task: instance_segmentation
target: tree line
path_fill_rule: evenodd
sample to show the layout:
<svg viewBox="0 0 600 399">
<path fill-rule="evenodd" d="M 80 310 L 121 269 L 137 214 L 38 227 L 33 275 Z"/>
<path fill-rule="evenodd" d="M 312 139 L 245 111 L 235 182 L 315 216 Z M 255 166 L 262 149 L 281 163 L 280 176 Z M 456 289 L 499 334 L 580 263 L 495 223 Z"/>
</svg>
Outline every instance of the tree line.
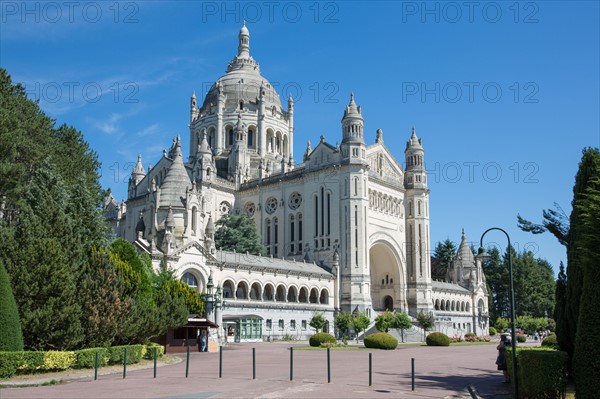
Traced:
<svg viewBox="0 0 600 399">
<path fill-rule="evenodd" d="M 567 266 L 561 265 L 555 289 L 556 305 L 554 309 L 557 339 L 560 348 L 568 353 L 571 371 L 575 383 L 577 398 L 595 398 L 600 390 L 600 341 L 598 333 L 600 328 L 600 242 L 600 149 L 590 147 L 583 150 L 573 188 L 572 210 L 569 217 L 559 205 L 555 204 L 554 208 L 542 210 L 543 221 L 540 225 L 518 216 L 519 227 L 523 230 L 536 234 L 548 232 L 554 235 L 561 244 L 565 246 L 567 254 Z"/>
<path fill-rule="evenodd" d="M 511 246 L 502 255 L 497 248 L 489 248 L 487 251 L 491 257 L 482 264 L 487 283 L 489 296 L 489 315 L 492 325 L 499 318 L 508 318 L 510 314 L 510 301 L 508 252 L 511 250 L 515 298 L 515 312 L 517 316 L 528 316 L 536 318 L 552 317 L 555 304 L 555 283 L 552 265 L 544 259 L 535 257 L 533 252 L 526 250 L 518 252 Z M 434 279 L 445 280 L 448 266 L 457 252 L 457 245 L 449 239 L 436 244 L 432 258 L 432 275 Z M 470 248 L 474 253 L 474 247 Z"/>
<path fill-rule="evenodd" d="M 15 303 L 18 317 L 10 316 L 12 306 L 0 306 L 0 336 L 22 334 L 22 338 L 0 340 L 0 350 L 58 350 L 145 342 L 185 323 L 189 313 L 203 313 L 203 304 L 199 295 L 185 284 L 175 279 L 172 273 L 163 266 L 158 273 L 154 271 L 148 254 L 140 255 L 133 245 L 121 239 L 110 241 L 106 222 L 102 210 L 102 201 L 107 193 L 100 185 L 98 172 L 100 165 L 97 155 L 74 127 L 63 125 L 59 126 L 41 110 L 37 102 L 29 100 L 22 85 L 13 83 L 7 71 L 0 68 L 0 243 L 0 278 L 1 303 Z M 18 320 L 21 329 L 15 327 L 14 320 Z"/>
</svg>

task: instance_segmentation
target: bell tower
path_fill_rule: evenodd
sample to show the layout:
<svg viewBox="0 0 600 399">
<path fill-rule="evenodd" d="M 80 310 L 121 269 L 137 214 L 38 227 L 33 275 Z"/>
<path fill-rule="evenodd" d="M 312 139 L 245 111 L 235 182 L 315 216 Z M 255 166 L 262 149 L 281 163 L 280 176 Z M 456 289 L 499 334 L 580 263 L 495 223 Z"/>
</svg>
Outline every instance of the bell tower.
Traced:
<svg viewBox="0 0 600 399">
<path fill-rule="evenodd" d="M 432 288 L 430 254 L 429 221 L 429 190 L 427 184 L 426 170 L 424 166 L 424 152 L 421 140 L 417 136 L 413 127 L 411 137 L 406 146 L 405 153 L 406 166 L 405 175 L 405 184 L 406 192 L 405 196 L 406 232 L 407 283 L 409 311 L 413 316 L 420 311 L 429 312 L 433 310 L 432 299 Z"/>
</svg>

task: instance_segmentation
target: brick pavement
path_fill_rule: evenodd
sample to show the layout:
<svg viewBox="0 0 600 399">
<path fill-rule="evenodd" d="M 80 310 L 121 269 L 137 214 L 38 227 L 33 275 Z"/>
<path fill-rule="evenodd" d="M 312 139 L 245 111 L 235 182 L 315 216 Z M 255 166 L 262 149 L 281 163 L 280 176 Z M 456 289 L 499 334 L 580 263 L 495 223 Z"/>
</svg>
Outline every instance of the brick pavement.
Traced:
<svg viewBox="0 0 600 399">
<path fill-rule="evenodd" d="M 495 366 L 496 351 L 494 345 L 454 346 L 447 347 L 401 346 L 396 351 L 361 350 L 331 351 L 331 383 L 327 383 L 326 351 L 294 350 L 294 380 L 290 382 L 290 346 L 306 346 L 306 343 L 246 343 L 231 345 L 223 351 L 223 378 L 218 378 L 219 353 L 206 353 L 190 352 L 189 377 L 185 378 L 185 362 L 158 368 L 156 380 L 151 369 L 129 371 L 125 380 L 121 372 L 102 376 L 95 382 L 92 376 L 56 385 L 19 388 L 5 388 L 0 391 L 1 399 L 20 398 L 142 398 L 173 399 L 210 398 L 294 398 L 299 397 L 322 398 L 470 398 L 467 386 L 471 384 L 482 398 L 501 399 L 510 398 L 510 386 L 502 383 L 503 378 Z M 373 353 L 373 386 L 368 386 L 368 352 Z M 252 347 L 256 347 L 256 380 L 252 380 Z M 411 391 L 411 358 L 415 358 L 415 391 Z"/>
</svg>

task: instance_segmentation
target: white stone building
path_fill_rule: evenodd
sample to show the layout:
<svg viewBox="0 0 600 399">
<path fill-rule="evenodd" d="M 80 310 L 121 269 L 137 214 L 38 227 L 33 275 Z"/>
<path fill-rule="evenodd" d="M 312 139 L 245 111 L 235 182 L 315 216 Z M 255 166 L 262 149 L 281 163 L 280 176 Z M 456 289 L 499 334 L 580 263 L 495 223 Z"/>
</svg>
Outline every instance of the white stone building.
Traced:
<svg viewBox="0 0 600 399">
<path fill-rule="evenodd" d="M 424 150 L 414 128 L 406 144 L 404 168 L 385 146 L 381 129 L 375 132 L 375 142 L 367 144 L 362 113 L 352 94 L 341 119 L 341 145 L 333 146 L 322 137 L 314 148 L 308 143 L 300 164 L 294 161 L 294 105 L 291 97 L 284 108 L 276 91 L 262 75 L 258 63 L 250 56 L 249 33 L 245 25 L 239 33 L 238 53 L 228 65 L 227 72 L 214 83 L 200 107 L 194 94 L 191 98 L 189 153 L 185 162 L 180 137 L 175 138 L 170 148 L 155 165 L 145 170 L 140 157 L 132 173 L 125 205 L 107 200 L 116 232 L 149 254 L 157 267 L 164 259 L 185 282 L 204 292 L 210 274 L 223 293 L 225 305 L 216 320 L 227 332 L 234 326 L 234 337 L 239 340 L 282 336 L 288 334 L 303 338 L 312 333 L 306 324 L 314 311 L 322 311 L 332 327 L 334 312 L 365 310 L 373 317 L 384 309 L 407 311 L 414 316 L 418 311 L 433 312 L 438 320 L 437 326 L 450 335 L 471 331 L 487 333 L 487 292 L 481 267 L 461 247 L 451 282 L 432 282 L 430 262 L 429 190 L 424 162 Z M 228 212 L 248 214 L 254 221 L 268 253 L 260 257 L 217 250 L 214 243 L 215 221 Z"/>
</svg>

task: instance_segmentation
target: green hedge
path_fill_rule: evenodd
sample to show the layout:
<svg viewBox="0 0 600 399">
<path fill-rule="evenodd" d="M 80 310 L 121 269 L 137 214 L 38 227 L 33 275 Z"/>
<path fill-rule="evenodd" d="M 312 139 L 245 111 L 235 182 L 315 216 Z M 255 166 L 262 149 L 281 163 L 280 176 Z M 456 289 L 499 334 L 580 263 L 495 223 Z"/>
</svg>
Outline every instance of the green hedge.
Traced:
<svg viewBox="0 0 600 399">
<path fill-rule="evenodd" d="M 7 378 L 12 376 L 16 373 L 18 368 L 21 363 L 22 355 L 23 352 L 0 352 L 0 378 Z"/>
<path fill-rule="evenodd" d="M 450 340 L 448 336 L 440 332 L 434 332 L 427 335 L 426 340 L 426 344 L 429 346 L 449 346 L 450 344 Z M 465 334 L 466 338 L 467 334 Z"/>
<path fill-rule="evenodd" d="M 127 350 L 127 364 L 138 363 L 144 357 L 148 359 L 153 359 L 153 347 L 159 347 L 157 352 L 160 358 L 164 353 L 164 346 L 158 345 L 130 345 L 128 346 L 119 346 L 107 348 L 92 348 L 73 351 L 46 351 L 48 352 L 37 351 L 0 352 L 0 378 L 9 378 L 16 374 L 28 374 L 43 371 L 54 371 L 65 370 L 69 368 L 74 368 L 79 369 L 95 367 L 95 357 L 97 351 L 99 354 L 99 367 L 111 364 L 123 364 L 125 347 Z"/>
<path fill-rule="evenodd" d="M 43 365 L 41 369 L 47 371 L 58 371 L 65 370 L 69 368 L 74 364 L 76 357 L 75 353 L 71 351 L 48 351 L 44 352 Z"/>
<path fill-rule="evenodd" d="M 89 348 L 75 351 L 76 358 L 74 363 L 72 367 L 78 369 L 91 368 L 95 368 L 95 357 L 98 352 L 98 366 L 101 367 L 107 365 L 109 357 L 107 348 Z"/>
<path fill-rule="evenodd" d="M 527 338 L 525 334 L 516 334 L 517 341 L 518 343 L 522 343 L 526 342 Z"/>
<path fill-rule="evenodd" d="M 364 343 L 365 347 L 369 348 L 384 349 L 395 349 L 398 345 L 398 340 L 394 337 L 388 333 L 383 332 L 379 332 L 366 336 L 364 339 Z"/>
<path fill-rule="evenodd" d="M 563 398 L 566 392 L 567 372 L 567 362 L 568 356 L 566 352 L 556 350 L 542 347 L 534 347 L 532 348 L 517 348 L 517 369 L 519 384 L 519 392 L 522 397 L 529 398 Z M 510 374 L 512 374 L 512 348 L 508 347 L 506 351 L 507 368 Z"/>
<path fill-rule="evenodd" d="M 552 334 L 547 337 L 541 342 L 542 347 L 546 347 L 559 350 L 559 346 L 557 340 L 557 336 L 554 334 Z"/>
<path fill-rule="evenodd" d="M 125 348 L 127 348 L 127 364 L 131 364 L 138 363 L 142 358 L 142 352 L 145 345 L 128 345 L 126 346 L 115 346 L 108 348 L 109 356 L 109 364 L 123 364 L 124 360 Z"/>
<path fill-rule="evenodd" d="M 148 359 L 152 360 L 154 355 L 154 348 L 157 348 L 157 357 L 160 358 L 164 355 L 165 349 L 164 345 L 154 344 L 145 345 L 142 356 L 144 359 Z"/>
<path fill-rule="evenodd" d="M 494 336 L 498 333 L 497 332 L 496 328 L 492 327 L 489 327 L 489 334 L 490 336 Z"/>
<path fill-rule="evenodd" d="M 322 333 L 317 333 L 313 335 L 309 338 L 309 342 L 310 346 L 314 347 L 318 347 L 321 346 L 321 343 L 335 343 L 336 341 L 335 336 L 334 338 L 331 334 L 320 332 Z"/>
</svg>

